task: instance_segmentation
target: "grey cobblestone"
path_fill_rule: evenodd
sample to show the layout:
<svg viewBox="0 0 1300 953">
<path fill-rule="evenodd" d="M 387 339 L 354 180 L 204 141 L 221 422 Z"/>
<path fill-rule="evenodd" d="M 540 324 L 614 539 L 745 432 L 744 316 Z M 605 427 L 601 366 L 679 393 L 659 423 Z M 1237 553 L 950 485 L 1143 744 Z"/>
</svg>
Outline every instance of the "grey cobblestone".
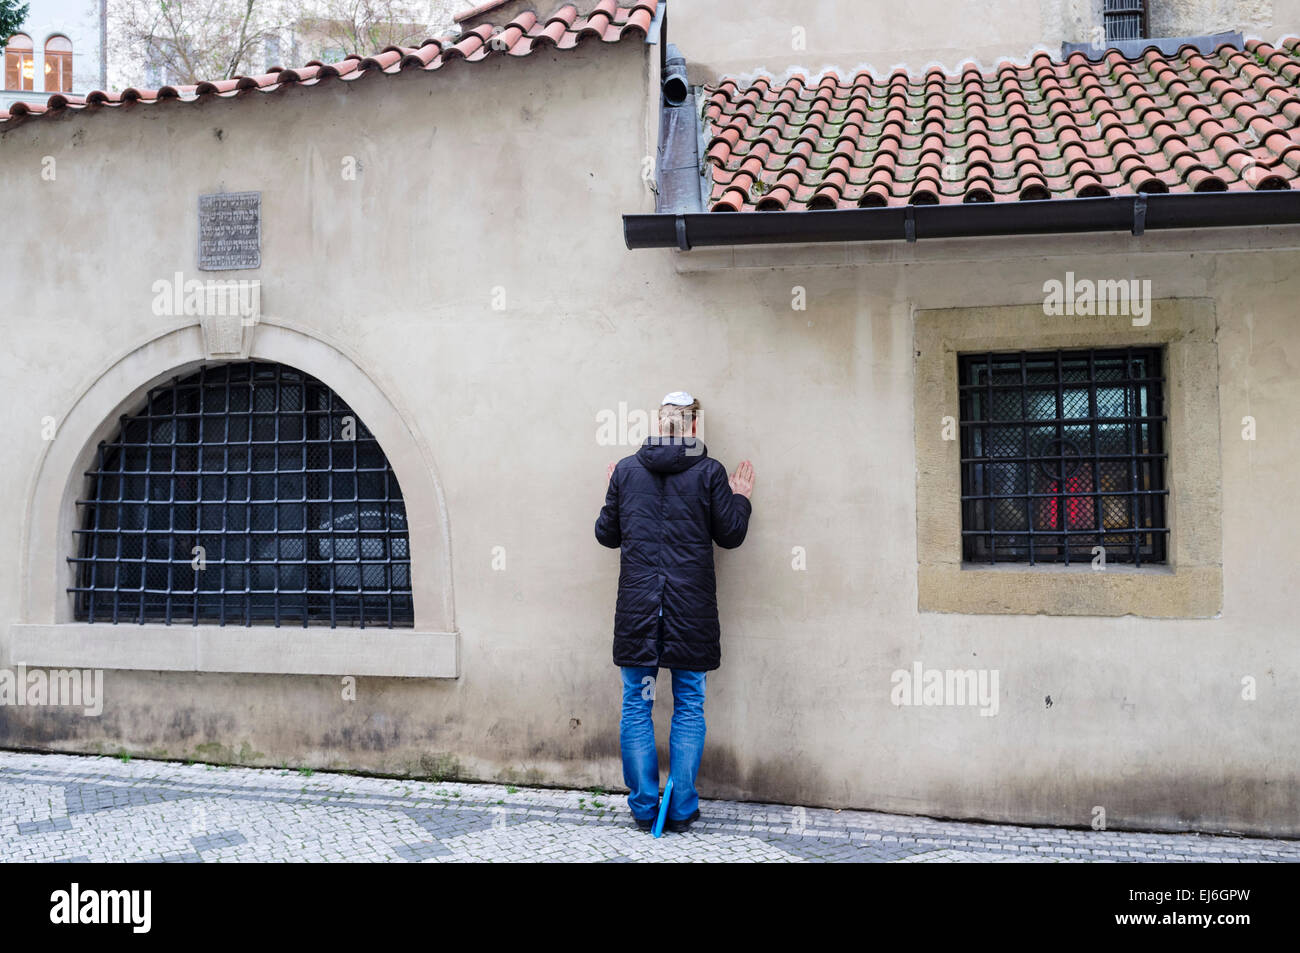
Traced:
<svg viewBox="0 0 1300 953">
<path fill-rule="evenodd" d="M 305 777 L 296 772 L 0 751 L 0 860 L 15 862 L 453 862 L 852 862 L 955 863 L 959 862 L 1048 863 L 1173 861 L 1300 862 L 1300 842 L 1200 835 L 1093 831 L 955 822 L 868 812 L 701 800 L 701 818 L 690 832 L 653 838 L 634 827 L 623 795 L 322 774 Z"/>
</svg>

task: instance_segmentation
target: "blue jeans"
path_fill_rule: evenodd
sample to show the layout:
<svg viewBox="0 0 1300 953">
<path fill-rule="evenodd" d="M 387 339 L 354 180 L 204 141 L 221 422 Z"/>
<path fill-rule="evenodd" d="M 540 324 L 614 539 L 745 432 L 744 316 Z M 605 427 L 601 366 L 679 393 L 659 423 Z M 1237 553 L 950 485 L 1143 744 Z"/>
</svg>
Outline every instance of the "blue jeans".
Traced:
<svg viewBox="0 0 1300 953">
<path fill-rule="evenodd" d="M 659 807 L 659 768 L 652 715 L 658 667 L 621 667 L 623 690 L 620 744 L 625 784 L 629 787 L 628 805 L 635 818 L 643 820 L 655 818 Z M 707 673 L 674 669 L 671 673 L 674 704 L 669 745 L 670 755 L 669 775 L 673 782 L 667 815 L 672 820 L 683 820 L 692 815 L 699 806 L 695 784 L 703 750 L 706 728 L 703 709 Z"/>
</svg>

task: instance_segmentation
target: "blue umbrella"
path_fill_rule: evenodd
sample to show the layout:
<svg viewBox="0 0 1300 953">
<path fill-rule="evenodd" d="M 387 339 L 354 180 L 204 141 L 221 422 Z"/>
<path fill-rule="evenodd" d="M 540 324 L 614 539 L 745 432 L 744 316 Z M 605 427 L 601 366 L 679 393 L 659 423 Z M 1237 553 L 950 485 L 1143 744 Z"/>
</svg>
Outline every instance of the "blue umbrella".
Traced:
<svg viewBox="0 0 1300 953">
<path fill-rule="evenodd" d="M 655 838 L 661 837 L 665 823 L 673 782 L 670 776 L 666 782 L 661 802 L 659 811 L 654 825 L 652 829 L 652 833 Z"/>
</svg>

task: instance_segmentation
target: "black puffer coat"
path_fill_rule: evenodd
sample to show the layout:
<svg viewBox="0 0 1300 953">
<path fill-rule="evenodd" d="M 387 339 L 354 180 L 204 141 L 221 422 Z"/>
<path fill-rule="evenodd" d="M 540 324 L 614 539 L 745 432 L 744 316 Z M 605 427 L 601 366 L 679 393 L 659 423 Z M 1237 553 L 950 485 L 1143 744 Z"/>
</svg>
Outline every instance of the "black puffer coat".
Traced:
<svg viewBox="0 0 1300 953">
<path fill-rule="evenodd" d="M 724 466 L 708 456 L 704 443 L 693 438 L 650 437 L 636 454 L 618 462 L 608 487 L 606 501 L 595 524 L 595 537 L 604 546 L 621 549 L 621 568 L 615 616 L 613 658 L 616 665 L 711 671 L 720 666 L 720 631 L 716 599 L 713 542 L 727 549 L 739 547 L 746 535 L 751 508 L 748 498 L 732 492 Z"/>
</svg>

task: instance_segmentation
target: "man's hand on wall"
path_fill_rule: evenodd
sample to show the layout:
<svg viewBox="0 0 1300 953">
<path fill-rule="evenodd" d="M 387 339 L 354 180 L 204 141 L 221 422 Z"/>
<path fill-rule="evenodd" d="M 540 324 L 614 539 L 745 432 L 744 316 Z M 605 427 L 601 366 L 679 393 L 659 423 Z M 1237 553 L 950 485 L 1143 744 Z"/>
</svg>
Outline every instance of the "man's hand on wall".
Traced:
<svg viewBox="0 0 1300 953">
<path fill-rule="evenodd" d="M 616 462 L 612 461 L 607 465 L 607 482 L 612 479 L 613 474 L 616 466 Z"/>
<path fill-rule="evenodd" d="M 753 467 L 749 460 L 745 460 L 740 463 L 729 479 L 730 486 L 733 492 L 742 495 L 748 499 L 751 495 L 753 488 L 755 475 Z"/>
</svg>

